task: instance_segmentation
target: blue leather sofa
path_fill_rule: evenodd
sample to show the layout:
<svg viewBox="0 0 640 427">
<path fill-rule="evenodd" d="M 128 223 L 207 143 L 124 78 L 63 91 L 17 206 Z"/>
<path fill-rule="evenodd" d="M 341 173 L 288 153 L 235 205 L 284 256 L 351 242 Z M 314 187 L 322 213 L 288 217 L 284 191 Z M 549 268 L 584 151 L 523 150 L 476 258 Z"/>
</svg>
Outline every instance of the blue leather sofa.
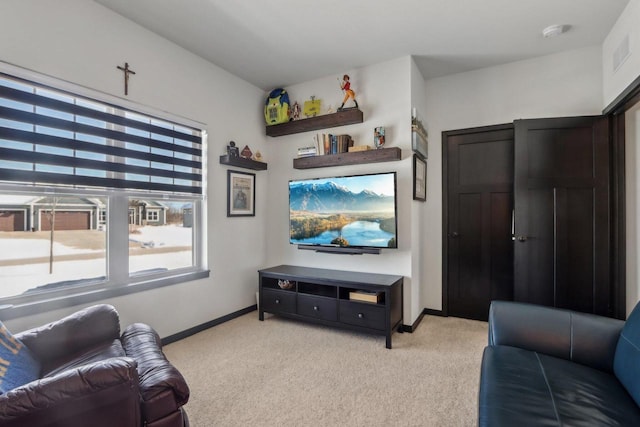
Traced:
<svg viewBox="0 0 640 427">
<path fill-rule="evenodd" d="M 595 315 L 514 302 L 495 301 L 491 304 L 489 318 L 489 344 L 484 350 L 480 378 L 478 426 L 640 426 L 640 303 L 625 322 Z"/>
</svg>

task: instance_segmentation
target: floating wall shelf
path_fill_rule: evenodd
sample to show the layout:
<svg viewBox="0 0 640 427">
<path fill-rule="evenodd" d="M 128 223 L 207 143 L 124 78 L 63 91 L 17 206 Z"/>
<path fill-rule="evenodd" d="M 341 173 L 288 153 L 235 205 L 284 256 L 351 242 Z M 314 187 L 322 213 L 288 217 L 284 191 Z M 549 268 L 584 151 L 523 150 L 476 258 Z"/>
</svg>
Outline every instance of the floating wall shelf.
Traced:
<svg viewBox="0 0 640 427">
<path fill-rule="evenodd" d="M 363 151 L 342 153 L 329 155 L 325 155 L 297 158 L 293 160 L 293 167 L 296 169 L 305 169 L 358 164 L 397 161 L 401 160 L 401 149 L 398 147 L 390 147 L 388 148 Z"/>
<path fill-rule="evenodd" d="M 359 123 L 363 123 L 363 114 L 361 110 L 357 109 L 350 109 L 339 112 L 307 118 L 274 125 L 266 126 L 266 135 L 274 137 L 304 132 Z"/>
<path fill-rule="evenodd" d="M 240 157 L 225 155 L 220 155 L 220 163 L 225 165 L 238 167 L 255 170 L 267 170 L 267 163 L 255 161 L 250 159 L 247 159 Z"/>
</svg>

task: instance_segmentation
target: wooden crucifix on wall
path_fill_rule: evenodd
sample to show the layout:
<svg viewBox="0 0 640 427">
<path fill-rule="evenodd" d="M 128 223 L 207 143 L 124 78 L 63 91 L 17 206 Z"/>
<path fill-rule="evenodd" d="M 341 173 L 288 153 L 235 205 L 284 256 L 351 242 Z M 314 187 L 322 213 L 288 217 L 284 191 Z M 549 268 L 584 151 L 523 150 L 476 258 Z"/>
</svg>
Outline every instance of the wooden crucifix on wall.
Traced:
<svg viewBox="0 0 640 427">
<path fill-rule="evenodd" d="M 116 67 L 120 70 L 124 72 L 124 92 L 125 96 L 128 95 L 128 89 L 129 75 L 132 74 L 136 74 L 134 71 L 129 68 L 129 65 L 126 61 L 124 67 L 118 66 Z"/>
</svg>

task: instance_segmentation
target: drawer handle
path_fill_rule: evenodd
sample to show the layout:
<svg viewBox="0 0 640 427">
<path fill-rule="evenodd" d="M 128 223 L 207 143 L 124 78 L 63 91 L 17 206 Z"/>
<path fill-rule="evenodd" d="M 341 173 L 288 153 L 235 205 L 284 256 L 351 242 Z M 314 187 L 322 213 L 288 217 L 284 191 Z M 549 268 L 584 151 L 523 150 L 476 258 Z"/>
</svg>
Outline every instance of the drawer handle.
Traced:
<svg viewBox="0 0 640 427">
<path fill-rule="evenodd" d="M 278 300 L 277 298 L 275 301 L 275 304 L 279 304 L 280 302 L 279 298 Z"/>
<path fill-rule="evenodd" d="M 319 311 L 319 307 L 317 306 L 313 306 L 313 310 L 315 311 Z"/>
<path fill-rule="evenodd" d="M 358 315 L 357 315 L 359 319 L 363 319 L 364 318 L 364 314 L 362 313 L 358 313 Z"/>
</svg>

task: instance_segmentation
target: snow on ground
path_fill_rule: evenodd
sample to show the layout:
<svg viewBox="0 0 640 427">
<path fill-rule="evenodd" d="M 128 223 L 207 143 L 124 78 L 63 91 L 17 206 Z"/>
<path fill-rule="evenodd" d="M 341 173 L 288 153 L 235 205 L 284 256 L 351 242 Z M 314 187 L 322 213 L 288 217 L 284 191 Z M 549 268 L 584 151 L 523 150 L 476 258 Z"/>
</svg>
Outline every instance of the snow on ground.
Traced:
<svg viewBox="0 0 640 427">
<path fill-rule="evenodd" d="M 129 241 L 138 242 L 143 246 L 148 247 L 155 247 L 192 246 L 192 228 L 172 225 L 165 226 L 146 226 L 138 229 L 139 233 L 129 235 Z M 0 260 L 9 260 L 24 259 L 42 257 L 48 257 L 50 241 L 48 239 L 16 238 L 0 238 Z M 96 253 L 102 251 L 80 248 L 75 248 L 67 246 L 54 240 L 53 250 L 54 256 L 75 254 Z"/>
<path fill-rule="evenodd" d="M 173 225 L 168 225 L 166 226 L 145 226 L 137 229 L 138 233 L 129 235 L 129 240 L 146 244 L 150 246 L 192 246 L 192 228 Z"/>
<path fill-rule="evenodd" d="M 45 284 L 68 280 L 98 277 L 106 275 L 106 261 L 104 256 L 96 255 L 96 259 L 61 261 L 56 261 L 53 265 L 53 274 L 49 274 L 49 263 L 27 264 L 11 266 L 0 266 L 0 298 L 19 294 L 29 289 Z M 130 241 L 139 242 L 142 247 L 192 247 L 192 228 L 172 225 L 165 226 L 147 226 L 136 229 L 140 232 L 129 235 Z M 156 254 L 130 256 L 130 273 L 159 268 L 174 269 L 192 266 L 192 251 L 178 251 Z M 38 239 L 0 238 L 0 261 L 7 260 L 15 260 L 49 256 L 49 247 L 50 243 L 48 239 Z M 93 253 L 100 253 L 102 250 L 96 250 L 70 247 L 54 241 L 54 256 Z"/>
<path fill-rule="evenodd" d="M 49 263 L 30 264 L 27 269 L 22 265 L 0 267 L 0 298 L 18 295 L 29 289 L 46 284 L 69 280 L 106 276 L 106 262 L 104 258 L 96 259 L 54 262 L 53 275 L 48 273 Z M 130 258 L 130 272 L 134 273 L 157 268 L 165 268 L 169 270 L 192 266 L 192 251 L 175 252 L 134 256 Z"/>
<path fill-rule="evenodd" d="M 50 249 L 50 241 L 47 239 L 30 239 L 8 238 L 1 238 L 0 241 L 1 248 L 0 253 L 0 260 L 11 260 L 44 257 L 48 257 Z M 54 241 L 53 248 L 53 252 L 54 256 L 59 255 L 63 255 L 101 252 L 100 250 L 96 250 L 73 248 Z"/>
</svg>

